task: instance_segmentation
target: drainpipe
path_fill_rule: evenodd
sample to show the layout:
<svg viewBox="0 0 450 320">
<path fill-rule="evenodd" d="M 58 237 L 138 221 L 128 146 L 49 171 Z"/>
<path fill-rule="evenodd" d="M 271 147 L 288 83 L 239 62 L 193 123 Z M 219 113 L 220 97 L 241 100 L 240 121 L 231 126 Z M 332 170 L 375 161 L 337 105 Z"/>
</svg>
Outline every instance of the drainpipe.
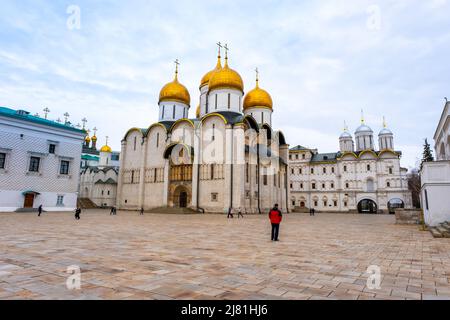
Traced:
<svg viewBox="0 0 450 320">
<path fill-rule="evenodd" d="M 229 212 L 233 207 L 233 194 L 234 190 L 233 189 L 233 171 L 234 167 L 233 166 L 233 156 L 234 143 L 233 145 L 234 139 L 234 125 L 232 125 L 231 128 L 231 163 L 230 172 L 231 176 L 230 183 L 230 205 Z"/>
<path fill-rule="evenodd" d="M 257 169 L 258 193 L 258 213 L 261 214 L 260 201 L 260 186 L 261 182 L 260 179 L 260 158 L 259 145 L 259 141 L 257 141 Z"/>
<path fill-rule="evenodd" d="M 286 212 L 289 213 L 289 207 L 288 190 L 288 165 L 285 165 L 285 182 L 286 198 Z"/>
</svg>

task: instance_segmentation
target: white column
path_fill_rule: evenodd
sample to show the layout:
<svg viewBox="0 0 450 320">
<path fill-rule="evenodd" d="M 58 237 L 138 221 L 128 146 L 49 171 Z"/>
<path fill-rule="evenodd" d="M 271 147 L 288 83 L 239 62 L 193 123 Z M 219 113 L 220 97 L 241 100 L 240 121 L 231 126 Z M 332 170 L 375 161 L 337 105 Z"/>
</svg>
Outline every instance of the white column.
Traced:
<svg viewBox="0 0 450 320">
<path fill-rule="evenodd" d="M 170 164 L 169 159 L 165 159 L 164 172 L 164 181 L 163 198 L 162 205 L 164 206 L 168 206 L 168 198 L 169 180 L 169 176 Z"/>
<path fill-rule="evenodd" d="M 116 201 L 116 205 L 119 209 L 121 206 L 123 182 L 123 178 L 122 176 L 123 172 L 126 155 L 125 149 L 126 151 L 126 140 L 122 141 L 121 146 L 120 161 L 119 159 L 120 165 L 118 177 L 117 194 Z"/>
</svg>

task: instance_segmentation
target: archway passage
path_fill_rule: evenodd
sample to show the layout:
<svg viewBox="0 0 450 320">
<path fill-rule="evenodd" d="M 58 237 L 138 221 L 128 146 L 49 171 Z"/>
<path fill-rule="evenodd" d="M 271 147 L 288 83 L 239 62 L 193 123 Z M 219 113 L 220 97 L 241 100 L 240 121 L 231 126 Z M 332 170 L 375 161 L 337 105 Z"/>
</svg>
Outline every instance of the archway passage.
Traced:
<svg viewBox="0 0 450 320">
<path fill-rule="evenodd" d="M 179 200 L 179 207 L 182 208 L 186 208 L 187 206 L 187 192 L 183 191 L 181 193 L 180 191 Z"/>
<path fill-rule="evenodd" d="M 301 201 L 300 203 L 300 207 L 303 208 L 305 208 L 305 202 Z"/>
<path fill-rule="evenodd" d="M 372 200 L 368 199 L 362 199 L 358 204 L 358 211 L 359 213 L 368 214 L 376 214 L 377 212 L 377 207 L 376 203 Z"/>
<path fill-rule="evenodd" d="M 398 198 L 393 198 L 395 199 L 391 199 L 388 203 L 388 209 L 390 214 L 395 214 L 395 209 L 400 208 L 404 208 L 405 206 L 403 200 L 402 200 Z"/>
</svg>

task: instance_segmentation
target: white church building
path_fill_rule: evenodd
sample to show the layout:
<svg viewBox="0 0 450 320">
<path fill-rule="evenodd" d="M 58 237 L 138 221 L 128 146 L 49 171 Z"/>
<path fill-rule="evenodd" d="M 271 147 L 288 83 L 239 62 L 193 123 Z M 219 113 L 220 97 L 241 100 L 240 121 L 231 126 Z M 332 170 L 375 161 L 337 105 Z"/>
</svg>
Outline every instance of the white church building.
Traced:
<svg viewBox="0 0 450 320">
<path fill-rule="evenodd" d="M 117 207 L 123 209 L 136 210 L 142 208 L 146 210 L 161 207 L 189 208 L 196 211 L 225 213 L 230 210 L 251 213 L 267 212 L 276 202 L 283 212 L 289 210 L 288 163 L 288 145 L 282 133 L 272 128 L 273 101 L 268 92 L 259 87 L 258 76 L 254 88 L 244 95 L 244 83 L 240 75 L 229 66 L 227 54 L 223 66 L 219 51 L 216 67 L 202 77 L 199 87 L 199 104 L 193 117 L 189 117 L 191 106 L 190 92 L 178 81 L 178 64 L 174 80 L 161 89 L 158 102 L 159 120 L 145 128 L 131 128 L 124 136 L 121 149 L 119 182 L 117 192 Z"/>
<path fill-rule="evenodd" d="M 85 135 L 83 131 L 74 127 L 67 122 L 64 124 L 31 115 L 26 111 L 0 107 L 0 212 L 22 210 L 31 211 L 42 205 L 45 211 L 61 211 L 74 210 L 77 204 L 77 195 L 82 145 Z"/>
<path fill-rule="evenodd" d="M 112 207 L 116 205 L 117 183 L 118 183 L 119 165 L 118 161 L 114 160 L 113 156 L 119 154 L 113 152 L 107 141 L 106 144 L 97 151 L 94 144 L 93 146 L 94 150 L 98 152 L 98 161 L 92 162 L 88 165 L 84 165 L 82 156 L 82 165 L 80 177 L 80 181 L 79 194 L 80 200 L 84 203 L 83 199 L 88 199 L 98 207 Z M 89 143 L 88 135 L 85 139 L 85 145 Z M 96 143 L 97 139 L 95 134 L 92 138 Z"/>
<path fill-rule="evenodd" d="M 299 211 L 305 211 L 313 208 L 318 211 L 337 212 L 382 213 L 393 213 L 393 208 L 412 208 L 412 193 L 408 190 L 407 169 L 400 166 L 401 152 L 394 149 L 394 134 L 384 125 L 378 135 L 378 150 L 375 145 L 373 131 L 362 118 L 361 125 L 355 130 L 355 141 L 346 128 L 339 138 L 340 151 L 330 153 L 319 153 L 317 149 L 313 149 L 297 146 L 290 149 L 289 156 L 289 167 L 291 196 L 290 201 L 293 208 Z"/>
<path fill-rule="evenodd" d="M 431 226 L 435 226 L 446 221 L 450 221 L 450 102 L 447 101 L 445 105 L 439 121 L 434 135 L 436 160 L 432 162 L 424 162 L 421 172 L 421 202 L 424 214 L 425 223 Z"/>
</svg>

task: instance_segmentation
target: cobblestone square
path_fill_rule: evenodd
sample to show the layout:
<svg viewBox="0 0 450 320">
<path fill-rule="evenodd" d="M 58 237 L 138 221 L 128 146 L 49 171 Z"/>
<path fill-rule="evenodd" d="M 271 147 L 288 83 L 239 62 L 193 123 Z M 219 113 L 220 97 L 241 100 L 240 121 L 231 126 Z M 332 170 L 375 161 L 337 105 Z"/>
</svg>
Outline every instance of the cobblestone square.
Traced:
<svg viewBox="0 0 450 320">
<path fill-rule="evenodd" d="M 118 216 L 110 216 L 106 210 L 85 210 L 79 222 L 69 213 L 44 213 L 41 217 L 26 213 L 0 213 L 0 299 L 267 299 L 450 299 L 450 239 L 433 239 L 429 232 L 421 232 L 417 226 L 395 225 L 395 216 L 383 215 L 318 214 L 314 217 L 295 213 L 284 215 L 279 242 L 270 242 L 270 226 L 266 215 L 251 215 L 227 220 L 225 215 L 196 215 L 146 214 L 141 216 L 136 212 L 118 212 Z M 74 265 L 81 268 L 81 290 L 67 290 L 67 268 Z M 365 271 L 372 264 L 381 268 L 381 289 L 370 289 L 366 286 L 369 274 Z"/>
</svg>

